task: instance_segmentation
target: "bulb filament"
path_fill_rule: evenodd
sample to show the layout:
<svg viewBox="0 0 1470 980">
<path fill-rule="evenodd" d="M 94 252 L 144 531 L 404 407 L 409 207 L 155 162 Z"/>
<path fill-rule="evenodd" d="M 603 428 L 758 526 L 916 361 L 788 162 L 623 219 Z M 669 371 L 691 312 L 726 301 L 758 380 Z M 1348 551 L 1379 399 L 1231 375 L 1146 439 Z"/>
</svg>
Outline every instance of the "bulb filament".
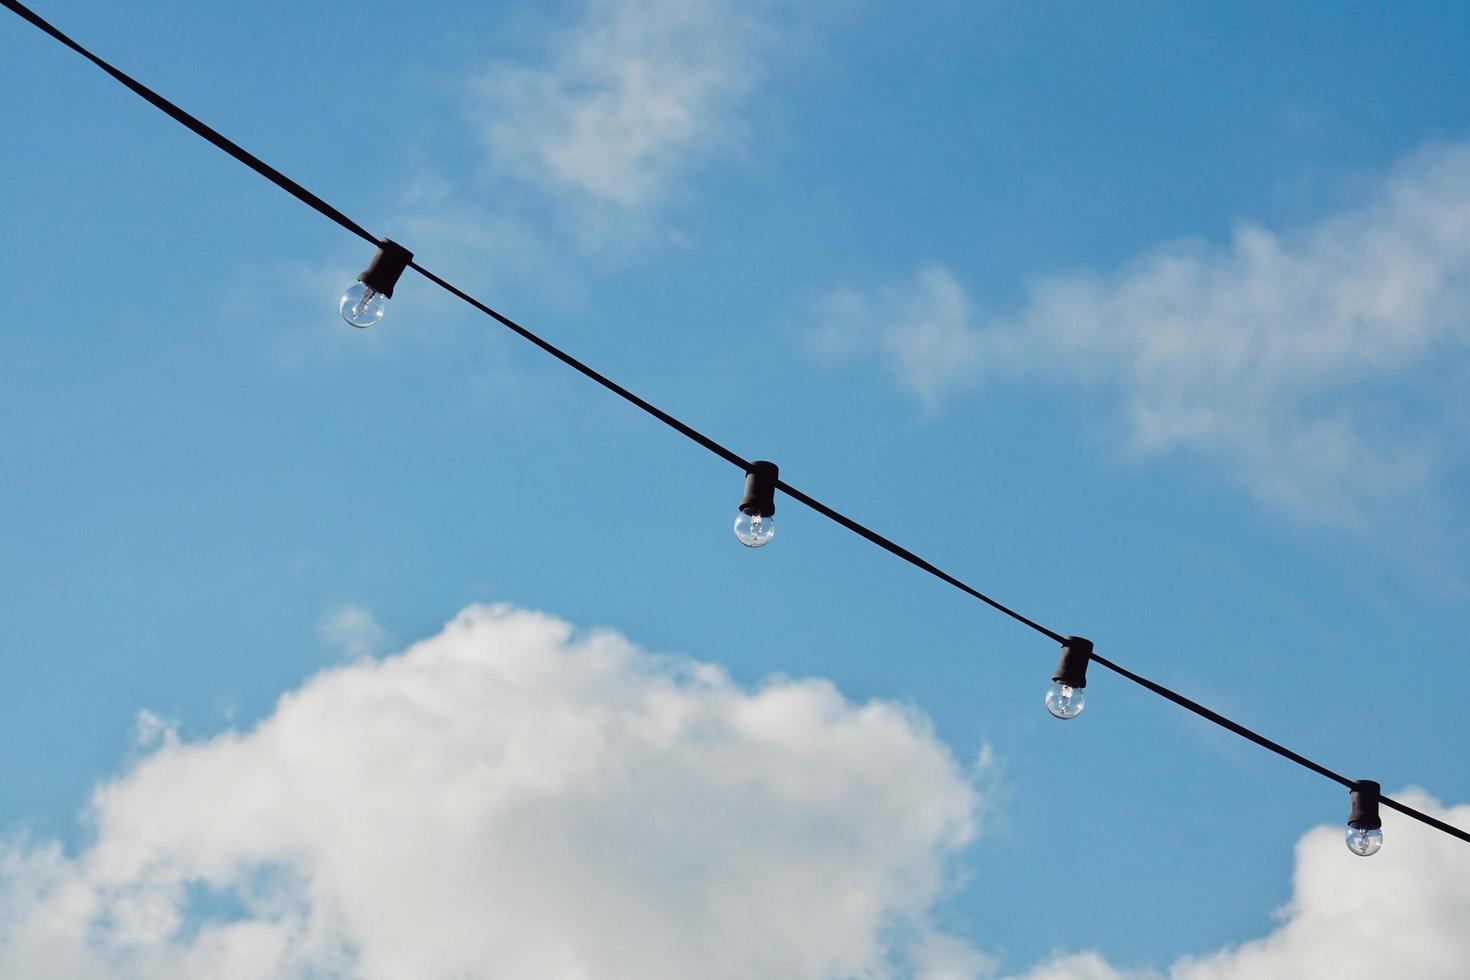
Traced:
<svg viewBox="0 0 1470 980">
<path fill-rule="evenodd" d="M 366 312 L 373 299 L 377 296 L 377 292 L 371 288 L 366 288 L 363 294 L 357 303 L 352 307 L 352 312 L 355 317 L 362 317 Z"/>
</svg>

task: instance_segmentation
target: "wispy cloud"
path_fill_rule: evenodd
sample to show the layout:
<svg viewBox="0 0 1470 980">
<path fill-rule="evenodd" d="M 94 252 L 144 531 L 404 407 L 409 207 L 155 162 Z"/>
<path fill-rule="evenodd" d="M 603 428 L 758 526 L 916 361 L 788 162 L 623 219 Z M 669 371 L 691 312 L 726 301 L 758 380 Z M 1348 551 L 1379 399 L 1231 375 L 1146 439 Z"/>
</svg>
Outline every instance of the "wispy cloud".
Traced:
<svg viewBox="0 0 1470 980">
<path fill-rule="evenodd" d="M 461 99 L 443 114 L 457 141 L 470 144 L 468 153 L 421 162 L 403 176 L 397 200 L 378 224 L 438 273 L 474 293 L 490 295 L 506 306 L 529 292 L 532 300 L 562 302 L 579 295 L 592 271 L 626 263 L 650 249 L 686 240 L 677 226 L 678 204 L 696 197 L 700 174 L 745 153 L 749 106 L 801 12 L 783 0 L 575 0 L 569 21 L 539 40 L 531 54 L 484 63 L 457 86 Z M 352 265 L 287 272 L 292 282 L 301 281 L 312 310 L 353 280 L 365 258 Z M 279 356 L 288 365 L 316 359 L 349 344 L 356 351 L 364 341 L 333 329 L 330 335 L 291 334 Z M 412 305 L 435 315 L 415 323 L 416 332 L 452 336 L 454 327 L 434 327 L 464 310 L 432 290 L 423 290 Z"/>
<path fill-rule="evenodd" d="M 0 842 L 0 976 L 36 978 L 538 977 L 669 978 L 911 976 L 932 980 L 975 975 L 987 961 L 966 943 L 935 928 L 930 912 L 949 887 L 951 859 L 975 836 L 979 793 L 924 719 L 894 703 L 849 703 L 828 682 L 780 680 L 748 691 L 707 663 L 645 653 L 611 632 L 580 635 L 552 616 L 477 606 L 402 654 L 333 667 L 282 697 L 274 713 L 254 728 L 191 741 L 148 719 L 151 750 L 93 798 L 94 841 L 75 856 L 44 840 Z"/>
<path fill-rule="evenodd" d="M 573 0 L 567 21 L 538 40 L 529 54 L 482 63 L 454 86 L 460 98 L 442 112 L 446 137 L 468 151 L 417 163 L 402 176 L 396 201 L 371 223 L 415 250 L 418 259 L 458 285 L 508 308 L 533 302 L 575 303 L 596 271 L 623 265 L 651 249 L 687 241 L 678 224 L 679 204 L 697 198 L 700 177 L 712 168 L 744 156 L 753 98 L 811 14 L 785 0 Z M 359 334 L 332 326 L 318 315 L 351 282 L 368 259 L 357 246 L 350 261 L 268 271 L 287 286 L 280 321 L 292 321 L 278 344 L 277 359 L 288 368 L 351 351 L 402 349 L 396 338 L 424 338 L 429 345 L 455 344 L 466 308 L 436 291 L 404 285 L 413 302 L 395 305 L 386 328 Z M 254 295 L 242 291 L 227 304 L 227 316 L 260 316 Z M 413 310 L 412 332 L 400 329 Z"/>
<path fill-rule="evenodd" d="M 841 288 L 821 299 L 817 313 L 818 325 L 811 336 L 813 350 L 823 359 L 836 362 L 863 356 L 875 356 L 889 373 L 933 411 L 945 395 L 976 383 L 981 367 L 982 346 L 974 304 L 952 271 L 940 265 L 929 265 L 910 280 L 869 290 Z"/>
<path fill-rule="evenodd" d="M 581 202 L 632 210 L 658 206 L 700 164 L 738 150 L 746 133 L 741 110 L 765 73 L 764 57 L 775 35 L 761 19 L 773 9 L 771 2 L 737 3 L 726 0 L 588 0 L 577 24 L 548 44 L 549 55 L 543 64 L 503 64 L 490 67 L 476 82 L 474 114 L 493 164 L 556 193 L 571 193 Z"/>
<path fill-rule="evenodd" d="M 864 291 L 840 290 L 825 305 L 817 337 L 824 351 L 876 357 L 909 391 L 930 407 L 943 395 L 987 378 L 1008 376 L 1085 385 L 1114 394 L 1127 435 L 1126 448 L 1137 455 L 1184 451 L 1213 462 L 1260 502 L 1306 520 L 1337 526 L 1366 527 L 1384 507 L 1429 502 L 1446 460 L 1464 460 L 1466 345 L 1470 338 L 1470 144 L 1429 148 L 1401 164 L 1366 201 L 1308 227 L 1280 232 L 1245 223 L 1224 246 L 1195 241 L 1166 244 L 1111 274 L 1058 276 L 1034 283 L 1024 308 L 1011 315 L 980 317 L 953 273 L 937 265 L 896 286 Z"/>
<path fill-rule="evenodd" d="M 388 632 L 376 621 L 370 610 L 362 606 L 350 603 L 334 608 L 318 622 L 318 637 L 326 644 L 341 652 L 347 659 L 358 660 L 370 658 L 383 652 L 389 640 Z"/>
</svg>

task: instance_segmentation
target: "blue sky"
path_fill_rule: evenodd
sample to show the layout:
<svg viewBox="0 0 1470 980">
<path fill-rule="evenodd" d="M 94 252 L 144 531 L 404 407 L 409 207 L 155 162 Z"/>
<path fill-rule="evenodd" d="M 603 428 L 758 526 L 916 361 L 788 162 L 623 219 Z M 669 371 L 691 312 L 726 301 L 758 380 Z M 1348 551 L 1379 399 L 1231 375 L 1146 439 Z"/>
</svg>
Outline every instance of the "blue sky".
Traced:
<svg viewBox="0 0 1470 980">
<path fill-rule="evenodd" d="M 1456 677 L 1466 627 L 1466 344 L 1470 337 L 1470 13 L 1463 4 L 1130 5 L 1113 11 L 1062 4 L 803 5 L 660 0 L 478 5 L 155 4 L 126 10 L 55 0 L 38 11 L 467 289 L 749 457 L 776 459 L 784 477 L 1059 630 L 1334 767 L 1470 815 Z M 939 875 L 918 891 L 871 885 L 886 931 L 822 933 L 850 974 L 786 965 L 792 975 L 1235 976 L 1227 949 L 1267 937 L 1312 963 L 1313 894 L 1382 901 L 1470 909 L 1468 855 L 1420 825 L 1390 824 L 1383 854 L 1359 863 L 1336 842 L 1347 794 L 1106 675 L 1094 677 L 1087 714 L 1064 727 L 1041 708 L 1055 647 L 785 500 L 772 546 L 748 553 L 730 535 L 741 475 L 408 274 L 378 328 L 359 333 L 337 318 L 336 298 L 371 256 L 356 241 L 184 131 L 13 17 L 3 23 L 7 112 L 0 238 L 9 312 L 0 340 L 0 509 L 9 560 L 0 565 L 0 814 L 18 870 L 56 840 L 79 869 L 135 826 L 115 813 L 166 765 L 212 759 L 330 681 L 387 676 L 469 605 L 502 603 L 728 671 L 731 688 L 701 706 L 823 678 L 845 696 L 832 726 L 873 698 L 895 713 L 889 748 L 935 779 L 862 800 L 877 838 L 933 794 L 961 815 L 891 861 Z M 213 821 L 184 779 L 137 827 Z M 490 651 L 521 649 L 501 610 L 469 634 Z M 173 881 L 239 891 L 239 880 L 198 873 L 193 850 Z M 1427 927 L 1401 941 L 1454 959 L 1453 939 Z M 711 866 L 745 860 L 760 834 L 706 852 Z M 589 943 L 592 976 L 634 969 Z M 27 933 L 14 919 L 0 930 L 14 959 Z M 149 972 L 110 947 L 108 968 Z M 559 664 L 563 642 L 529 643 Z M 498 746 L 487 730 L 457 749 Z"/>
</svg>

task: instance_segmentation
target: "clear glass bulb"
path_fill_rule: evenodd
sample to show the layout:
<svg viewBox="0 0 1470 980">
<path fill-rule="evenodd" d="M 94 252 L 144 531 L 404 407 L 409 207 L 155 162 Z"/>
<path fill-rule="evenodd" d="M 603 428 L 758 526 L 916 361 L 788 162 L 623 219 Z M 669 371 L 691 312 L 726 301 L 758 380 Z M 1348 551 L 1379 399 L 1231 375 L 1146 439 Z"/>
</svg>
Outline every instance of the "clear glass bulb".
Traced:
<svg viewBox="0 0 1470 980">
<path fill-rule="evenodd" d="M 738 540 L 747 547 L 758 548 L 770 542 L 775 534 L 774 517 L 748 514 L 741 510 L 738 514 L 734 524 L 734 532 Z"/>
<path fill-rule="evenodd" d="M 1365 857 L 1371 856 L 1377 853 L 1382 845 L 1382 828 L 1363 828 L 1348 826 L 1346 836 L 1346 842 L 1348 847 L 1354 854 Z"/>
<path fill-rule="evenodd" d="M 1057 683 L 1053 683 L 1045 697 L 1046 708 L 1056 718 L 1066 720 L 1074 719 L 1082 712 L 1085 705 L 1085 693 L 1083 689 Z"/>
<path fill-rule="evenodd" d="M 356 282 L 343 293 L 339 308 L 342 316 L 350 325 L 361 328 L 368 328 L 379 322 L 384 315 L 387 299 L 383 294 L 371 289 L 361 282 Z"/>
</svg>

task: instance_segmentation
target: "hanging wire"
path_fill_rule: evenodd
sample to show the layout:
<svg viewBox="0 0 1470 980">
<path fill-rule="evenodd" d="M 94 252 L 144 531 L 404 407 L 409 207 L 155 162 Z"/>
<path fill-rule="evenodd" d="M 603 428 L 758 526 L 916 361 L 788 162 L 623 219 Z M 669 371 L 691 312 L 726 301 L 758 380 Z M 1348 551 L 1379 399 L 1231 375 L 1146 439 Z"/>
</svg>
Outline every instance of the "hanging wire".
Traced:
<svg viewBox="0 0 1470 980">
<path fill-rule="evenodd" d="M 377 246 L 381 241 L 337 208 L 169 100 L 96 55 L 16 0 L 0 0 L 0 4 L 93 64 L 163 113 L 359 238 Z M 414 261 L 408 265 L 431 282 L 702 447 L 745 471 L 752 464 L 727 447 L 653 404 Z M 1067 637 L 999 602 L 861 523 L 781 480 L 776 486 L 794 500 L 1036 632 L 1062 644 Z M 1133 672 L 1095 653 L 1089 659 L 1212 723 L 1249 740 L 1306 769 L 1351 789 L 1356 782 L 1158 683 Z M 1382 804 L 1469 844 L 1470 833 L 1386 796 L 1379 797 Z"/>
</svg>

